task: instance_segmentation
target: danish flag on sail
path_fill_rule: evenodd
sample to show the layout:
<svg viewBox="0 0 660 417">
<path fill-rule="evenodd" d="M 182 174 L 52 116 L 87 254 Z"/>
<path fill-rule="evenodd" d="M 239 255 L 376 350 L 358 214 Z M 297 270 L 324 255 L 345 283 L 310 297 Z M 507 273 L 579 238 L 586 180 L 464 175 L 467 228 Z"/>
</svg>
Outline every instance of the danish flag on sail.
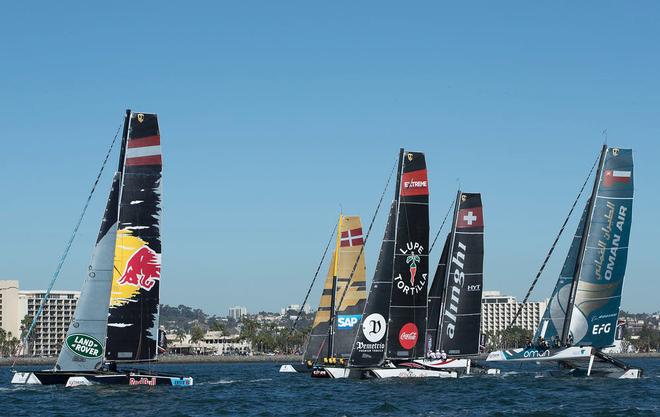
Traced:
<svg viewBox="0 0 660 417">
<path fill-rule="evenodd" d="M 357 228 L 346 231 L 341 232 L 340 243 L 341 248 L 342 247 L 363 245 L 363 235 L 362 228 Z"/>
<path fill-rule="evenodd" d="M 126 166 L 152 165 L 162 165 L 160 142 L 160 136 L 156 135 L 139 138 L 129 138 L 126 151 Z"/>
<path fill-rule="evenodd" d="M 605 169 L 604 176 L 604 185 L 608 187 L 616 183 L 629 183 L 631 176 L 631 171 L 606 170 Z"/>
</svg>

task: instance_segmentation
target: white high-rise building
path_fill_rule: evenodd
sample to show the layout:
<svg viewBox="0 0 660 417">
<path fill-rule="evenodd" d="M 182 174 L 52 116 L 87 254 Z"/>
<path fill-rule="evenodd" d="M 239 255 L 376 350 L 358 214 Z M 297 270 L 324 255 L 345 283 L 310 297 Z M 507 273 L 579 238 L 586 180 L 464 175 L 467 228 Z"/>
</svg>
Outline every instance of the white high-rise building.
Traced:
<svg viewBox="0 0 660 417">
<path fill-rule="evenodd" d="M 234 319 L 235 320 L 239 320 L 242 316 L 246 316 L 247 314 L 247 308 L 242 306 L 235 306 L 229 308 L 229 312 L 228 317 L 230 317 Z"/>
<path fill-rule="evenodd" d="M 23 353 L 34 356 L 54 356 L 58 355 L 74 313 L 77 302 L 80 296 L 80 291 L 62 291 L 52 290 L 42 313 L 39 317 L 29 343 L 29 350 Z M 33 291 L 19 291 L 19 316 L 34 318 L 45 293 L 42 289 Z"/>
<path fill-rule="evenodd" d="M 80 291 L 64 291 L 52 290 L 30 338 L 28 349 L 22 352 L 27 355 L 44 356 L 54 356 L 58 354 L 72 318 L 80 295 Z M 31 319 L 35 316 L 45 292 L 44 290 L 19 290 L 19 280 L 0 280 L 0 327 L 19 339 L 21 335 L 21 321 L 27 316 Z"/>
<path fill-rule="evenodd" d="M 481 333 L 502 331 L 509 327 L 511 321 L 520 307 L 522 303 L 517 302 L 516 298 L 512 296 L 503 295 L 498 291 L 484 291 L 482 297 Z M 522 305 L 522 311 L 516 320 L 515 325 L 527 330 L 535 331 L 546 309 L 548 300 L 537 302 L 528 302 Z"/>
</svg>

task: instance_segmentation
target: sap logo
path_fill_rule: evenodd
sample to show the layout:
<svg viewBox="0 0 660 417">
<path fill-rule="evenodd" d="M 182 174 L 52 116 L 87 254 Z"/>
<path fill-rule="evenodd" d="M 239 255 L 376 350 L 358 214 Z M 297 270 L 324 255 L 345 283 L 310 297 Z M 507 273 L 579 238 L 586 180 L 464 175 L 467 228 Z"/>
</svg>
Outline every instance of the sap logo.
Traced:
<svg viewBox="0 0 660 417">
<path fill-rule="evenodd" d="M 597 335 L 603 333 L 610 333 L 611 329 L 611 323 L 608 323 L 599 325 L 598 324 L 594 325 L 592 329 L 592 333 L 593 335 Z"/>
<path fill-rule="evenodd" d="M 360 321 L 361 317 L 361 315 L 339 315 L 337 317 L 338 329 L 350 329 Z"/>
<path fill-rule="evenodd" d="M 476 284 L 474 285 L 469 285 L 467 286 L 467 290 L 468 292 L 479 291 L 481 290 L 481 286 L 480 284 Z"/>
</svg>

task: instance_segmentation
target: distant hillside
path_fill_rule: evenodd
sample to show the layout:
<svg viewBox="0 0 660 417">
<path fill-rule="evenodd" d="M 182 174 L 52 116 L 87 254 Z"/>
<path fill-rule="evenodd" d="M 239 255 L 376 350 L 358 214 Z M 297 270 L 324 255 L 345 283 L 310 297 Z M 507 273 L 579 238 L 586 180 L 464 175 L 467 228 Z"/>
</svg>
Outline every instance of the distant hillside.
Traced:
<svg viewBox="0 0 660 417">
<path fill-rule="evenodd" d="M 180 329 L 189 332 L 192 327 L 206 324 L 209 316 L 200 309 L 196 309 L 183 305 L 176 307 L 162 304 L 160 307 L 160 324 L 164 326 L 168 329 Z"/>
</svg>

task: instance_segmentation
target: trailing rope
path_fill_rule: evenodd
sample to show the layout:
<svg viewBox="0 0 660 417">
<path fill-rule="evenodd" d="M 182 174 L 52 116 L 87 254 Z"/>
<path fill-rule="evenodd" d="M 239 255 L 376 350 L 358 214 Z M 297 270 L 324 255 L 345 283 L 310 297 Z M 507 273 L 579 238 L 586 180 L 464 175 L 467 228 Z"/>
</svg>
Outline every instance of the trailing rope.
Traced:
<svg viewBox="0 0 660 417">
<path fill-rule="evenodd" d="M 16 362 L 18 355 L 27 344 L 28 339 L 35 327 L 39 318 L 42 313 L 54 285 L 59 275 L 83 219 L 92 197 L 95 191 L 110 155 L 115 143 L 121 129 L 121 124 L 117 130 L 100 168 L 77 222 L 61 256 L 52 277 L 49 285 L 29 328 L 22 339 L 19 345 L 12 364 L 12 371 Z"/>
<path fill-rule="evenodd" d="M 307 302 L 309 296 L 316 280 L 323 263 L 336 231 L 338 225 L 338 221 L 334 226 L 331 233 L 330 237 L 323 252 L 321 260 L 318 265 L 312 281 L 304 298 L 303 302 L 294 322 L 289 332 L 293 332 L 295 329 L 300 316 L 302 313 Z"/>
<path fill-rule="evenodd" d="M 363 244 L 357 257 L 345 286 L 343 290 L 341 298 L 339 299 L 339 303 L 336 303 L 336 306 L 341 306 L 348 289 L 352 282 L 353 277 L 358 265 L 360 259 L 363 253 L 371 232 L 374 223 L 381 206 L 387 190 L 391 181 L 393 175 L 397 166 L 397 163 L 395 163 L 391 171 L 385 186 L 379 200 L 378 204 L 370 222 L 367 232 L 364 239 Z M 329 330 L 333 327 L 335 314 L 331 314 L 331 319 L 329 323 Z"/>
<path fill-rule="evenodd" d="M 531 285 L 528 291 L 510 323 L 508 327 L 512 329 L 524 306 L 527 302 L 541 275 L 558 242 L 585 188 L 600 158 L 600 154 L 596 159 L 589 172 L 589 173 L 581 187 L 577 196 L 570 209 L 568 214 L 563 223 L 549 251 L 544 260 Z"/>
<path fill-rule="evenodd" d="M 430 254 L 440 234 L 451 211 L 454 206 L 455 202 L 453 199 L 449 207 L 438 231 L 435 236 L 433 241 L 428 252 L 428 254 Z"/>
</svg>

